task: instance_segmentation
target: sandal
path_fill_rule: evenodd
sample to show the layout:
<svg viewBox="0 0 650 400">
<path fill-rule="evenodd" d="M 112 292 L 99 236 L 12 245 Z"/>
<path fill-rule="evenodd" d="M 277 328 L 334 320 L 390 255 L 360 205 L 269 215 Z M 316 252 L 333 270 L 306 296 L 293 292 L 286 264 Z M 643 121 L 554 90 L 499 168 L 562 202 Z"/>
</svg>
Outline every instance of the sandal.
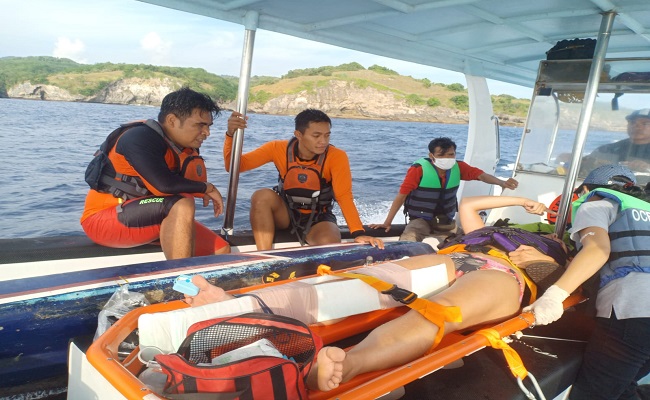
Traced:
<svg viewBox="0 0 650 400">
<path fill-rule="evenodd" d="M 529 278 L 537 285 L 538 293 L 542 293 L 557 281 L 565 271 L 565 269 L 555 262 L 550 262 L 547 261 L 543 262 L 536 262 L 529 265 L 524 269 Z"/>
</svg>

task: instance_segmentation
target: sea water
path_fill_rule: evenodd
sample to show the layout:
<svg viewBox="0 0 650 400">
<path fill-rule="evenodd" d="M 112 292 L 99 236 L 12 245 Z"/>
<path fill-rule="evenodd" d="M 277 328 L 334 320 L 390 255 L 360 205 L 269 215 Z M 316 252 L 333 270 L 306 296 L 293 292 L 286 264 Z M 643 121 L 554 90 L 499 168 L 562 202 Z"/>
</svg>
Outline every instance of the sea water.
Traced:
<svg viewBox="0 0 650 400">
<path fill-rule="evenodd" d="M 67 235 L 83 235 L 79 221 L 88 187 L 84 179 L 85 168 L 106 136 L 121 123 L 139 119 L 156 118 L 159 110 L 155 107 L 85 103 L 0 99 L 0 147 L 2 151 L 3 168 L 0 177 L 0 238 L 13 238 Z M 333 119 L 331 143 L 347 152 L 351 166 L 355 201 L 364 224 L 383 222 L 408 168 L 413 161 L 428 154 L 427 144 L 437 136 L 449 136 L 458 144 L 458 158 L 462 160 L 466 146 L 467 125 L 347 119 Z M 234 224 L 235 231 L 249 228 L 248 215 L 251 194 L 258 188 L 275 186 L 279 174 L 271 163 L 258 169 L 243 173 L 239 177 Z M 244 138 L 244 151 L 250 151 L 267 141 L 293 137 L 293 116 L 251 114 Z M 201 153 L 206 160 L 209 178 L 226 198 L 229 177 L 224 167 L 222 147 L 229 112 L 224 111 L 215 121 L 209 139 L 202 144 Z M 501 127 L 501 161 L 495 175 L 504 178 L 511 176 L 522 128 L 518 127 Z M 221 229 L 224 217 L 214 218 L 211 207 L 202 208 L 197 201 L 197 219 L 212 229 Z M 336 205 L 333 210 L 340 224 L 346 223 Z M 404 223 L 399 214 L 394 222 Z"/>
</svg>

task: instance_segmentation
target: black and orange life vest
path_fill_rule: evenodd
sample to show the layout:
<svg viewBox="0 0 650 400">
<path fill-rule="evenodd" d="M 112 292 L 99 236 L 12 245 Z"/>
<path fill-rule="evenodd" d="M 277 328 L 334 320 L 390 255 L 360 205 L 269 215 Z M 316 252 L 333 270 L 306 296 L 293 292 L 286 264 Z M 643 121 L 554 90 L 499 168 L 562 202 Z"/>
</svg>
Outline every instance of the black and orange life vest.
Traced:
<svg viewBox="0 0 650 400">
<path fill-rule="evenodd" d="M 126 200 L 149 195 L 163 195 L 163 193 L 147 189 L 145 181 L 123 156 L 115 151 L 115 146 L 120 137 L 130 128 L 144 125 L 158 133 L 168 145 L 168 149 L 165 155 L 165 160 L 171 171 L 188 179 L 207 183 L 207 172 L 204 161 L 196 148 L 180 148 L 167 138 L 159 124 L 152 119 L 144 121 L 136 121 L 122 125 L 110 134 L 95 155 L 86 172 L 86 180 L 92 188 L 99 192 L 112 194 L 114 197 Z M 202 196 L 204 193 L 196 193 L 195 196 Z"/>
<path fill-rule="evenodd" d="M 332 185 L 324 180 L 322 176 L 322 171 L 328 151 L 320 154 L 314 163 L 309 165 L 305 165 L 298 162 L 298 140 L 294 137 L 288 142 L 287 149 L 287 173 L 283 176 L 279 176 L 278 185 L 278 192 L 287 202 L 290 208 L 305 214 L 317 214 L 322 212 L 326 212 L 331 209 L 334 198 Z"/>
</svg>

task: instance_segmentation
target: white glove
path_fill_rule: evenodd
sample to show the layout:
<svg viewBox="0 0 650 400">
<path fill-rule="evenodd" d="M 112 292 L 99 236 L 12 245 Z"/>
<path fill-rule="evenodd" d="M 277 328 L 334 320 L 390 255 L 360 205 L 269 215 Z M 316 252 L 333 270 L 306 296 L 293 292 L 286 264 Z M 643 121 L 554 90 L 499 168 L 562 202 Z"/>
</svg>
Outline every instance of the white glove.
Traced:
<svg viewBox="0 0 650 400">
<path fill-rule="evenodd" d="M 547 289 L 545 293 L 532 304 L 523 309 L 524 312 L 533 312 L 535 316 L 535 323 L 538 325 L 547 325 L 559 319 L 562 315 L 564 310 L 562 302 L 569 296 L 569 293 L 555 285 L 552 285 Z"/>
</svg>

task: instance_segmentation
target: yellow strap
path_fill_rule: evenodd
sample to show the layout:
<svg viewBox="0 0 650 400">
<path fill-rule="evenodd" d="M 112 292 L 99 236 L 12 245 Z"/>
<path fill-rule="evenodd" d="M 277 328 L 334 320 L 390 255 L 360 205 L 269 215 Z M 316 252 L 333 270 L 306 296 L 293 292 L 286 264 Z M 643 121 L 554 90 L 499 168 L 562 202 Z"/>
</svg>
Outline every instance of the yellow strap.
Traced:
<svg viewBox="0 0 650 400">
<path fill-rule="evenodd" d="M 529 303 L 532 304 L 537 298 L 537 288 L 534 282 L 529 278 L 525 272 L 513 263 L 510 260 L 507 255 L 495 249 L 491 249 L 487 252 L 487 256 L 488 255 L 502 259 L 508 263 L 512 267 L 520 273 L 524 280 L 531 293 Z M 466 248 L 466 244 L 458 244 L 450 246 L 438 251 L 437 254 L 443 254 L 443 255 L 456 252 L 462 252 L 466 253 L 469 252 Z"/>
<path fill-rule="evenodd" d="M 462 322 L 462 316 L 459 308 L 455 306 L 444 306 L 426 299 L 418 298 L 415 293 L 401 289 L 401 293 L 406 294 L 403 303 L 423 316 L 439 328 L 432 347 L 434 347 L 441 341 L 444 334 L 444 322 Z M 359 279 L 381 292 L 385 292 L 394 289 L 400 289 L 395 285 L 391 284 L 372 276 L 362 274 L 350 273 L 334 273 L 329 266 L 320 264 L 317 271 L 319 275 L 328 275 L 339 276 L 351 279 Z"/>
<path fill-rule="evenodd" d="M 491 347 L 502 350 L 503 352 L 509 367 L 514 376 L 523 380 L 527 377 L 528 373 L 518 353 L 502 339 L 497 331 L 493 329 L 484 329 L 476 332 L 476 334 L 480 334 L 486 337 Z"/>
</svg>

